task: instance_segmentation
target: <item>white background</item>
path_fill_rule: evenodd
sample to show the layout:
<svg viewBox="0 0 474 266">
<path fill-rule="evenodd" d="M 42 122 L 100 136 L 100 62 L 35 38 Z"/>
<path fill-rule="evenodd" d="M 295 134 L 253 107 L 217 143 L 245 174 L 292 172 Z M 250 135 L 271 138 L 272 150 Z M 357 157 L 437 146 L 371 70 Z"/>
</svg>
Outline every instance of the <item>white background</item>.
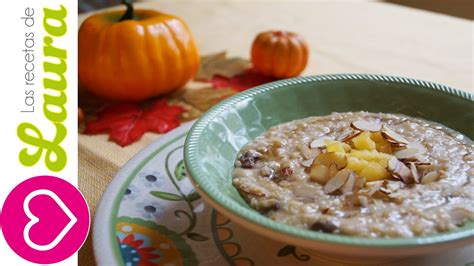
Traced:
<svg viewBox="0 0 474 266">
<path fill-rule="evenodd" d="M 4 2 L 3 11 L 0 17 L 0 34 L 1 38 L 0 47 L 0 71 L 1 85 L 0 106 L 1 110 L 0 141 L 0 164 L 2 168 L 0 180 L 0 201 L 2 205 L 9 192 L 20 182 L 30 177 L 38 175 L 53 175 L 63 178 L 77 186 L 77 83 L 77 1 L 57 0 L 30 1 L 22 0 Z M 65 124 L 68 130 L 68 134 L 62 145 L 68 156 L 67 166 L 63 171 L 56 173 L 49 171 L 44 164 L 44 156 L 35 166 L 27 168 L 21 165 L 18 159 L 19 151 L 26 146 L 16 135 L 17 126 L 22 122 L 31 122 L 40 129 L 45 139 L 51 140 L 55 132 L 51 122 L 44 117 L 42 107 L 43 102 L 42 95 L 45 91 L 42 85 L 42 64 L 43 60 L 42 51 L 44 30 L 42 24 L 43 8 L 59 9 L 60 3 L 67 8 L 68 14 L 66 18 L 68 30 L 65 36 L 58 38 L 54 38 L 54 46 L 67 49 L 67 63 L 68 69 L 65 76 L 68 83 L 66 91 L 68 100 L 66 106 L 68 116 Z M 25 60 L 24 47 L 25 35 L 26 31 L 34 31 L 35 35 L 35 113 L 20 113 L 24 105 L 24 92 L 26 87 L 24 78 L 25 72 L 24 68 Z M 32 265 L 18 256 L 9 248 L 1 234 L 0 239 L 0 256 L 2 265 Z M 21 19 L 27 6 L 35 9 L 35 24 L 33 28 L 27 28 Z M 77 265 L 77 255 L 76 255 L 56 265 Z M 9 217 L 2 217 L 3 220 Z"/>
</svg>

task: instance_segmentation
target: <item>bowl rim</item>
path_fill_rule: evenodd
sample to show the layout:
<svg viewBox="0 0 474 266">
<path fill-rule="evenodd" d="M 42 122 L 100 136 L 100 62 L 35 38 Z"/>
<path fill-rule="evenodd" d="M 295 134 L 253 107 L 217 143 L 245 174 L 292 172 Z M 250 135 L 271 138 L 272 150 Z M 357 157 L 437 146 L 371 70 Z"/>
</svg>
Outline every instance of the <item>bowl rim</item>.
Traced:
<svg viewBox="0 0 474 266">
<path fill-rule="evenodd" d="M 474 223 L 470 223 L 458 229 L 428 236 L 401 238 L 369 238 L 317 232 L 288 225 L 274 221 L 227 198 L 227 196 L 219 190 L 214 188 L 201 169 L 197 152 L 198 145 L 201 134 L 216 117 L 242 100 L 248 99 L 268 91 L 292 85 L 324 81 L 351 80 L 364 80 L 408 84 L 436 90 L 474 102 L 474 95 L 448 86 L 417 79 L 394 76 L 370 74 L 345 74 L 335 74 L 300 77 L 277 81 L 258 86 L 240 93 L 225 100 L 213 107 L 194 123 L 186 137 L 184 149 L 184 158 L 186 167 L 194 184 L 198 185 L 201 191 L 215 204 L 259 227 L 263 227 L 274 232 L 298 238 L 323 242 L 329 244 L 338 244 L 368 247 L 402 247 L 435 244 L 466 239 L 474 236 Z"/>
</svg>

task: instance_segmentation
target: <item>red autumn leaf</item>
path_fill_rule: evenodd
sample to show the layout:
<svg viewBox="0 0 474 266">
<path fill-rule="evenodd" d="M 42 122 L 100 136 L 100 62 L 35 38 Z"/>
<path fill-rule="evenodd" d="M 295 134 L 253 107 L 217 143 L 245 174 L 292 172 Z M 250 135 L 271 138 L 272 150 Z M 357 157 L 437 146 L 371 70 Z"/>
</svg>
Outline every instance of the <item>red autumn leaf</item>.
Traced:
<svg viewBox="0 0 474 266">
<path fill-rule="evenodd" d="M 253 69 L 249 69 L 241 74 L 236 75 L 231 78 L 227 78 L 219 75 L 214 75 L 210 82 L 214 88 L 232 88 L 239 91 L 243 91 L 248 89 L 259 85 L 277 80 L 277 79 L 260 74 Z"/>
<path fill-rule="evenodd" d="M 178 116 L 185 111 L 182 107 L 169 105 L 165 100 L 159 100 L 150 107 L 143 109 L 134 104 L 119 104 L 107 107 L 98 114 L 98 118 L 94 121 L 88 122 L 84 131 L 85 134 L 90 134 L 109 133 L 109 139 L 122 146 L 126 146 L 141 138 L 146 132 L 165 133 L 179 126 Z"/>
</svg>

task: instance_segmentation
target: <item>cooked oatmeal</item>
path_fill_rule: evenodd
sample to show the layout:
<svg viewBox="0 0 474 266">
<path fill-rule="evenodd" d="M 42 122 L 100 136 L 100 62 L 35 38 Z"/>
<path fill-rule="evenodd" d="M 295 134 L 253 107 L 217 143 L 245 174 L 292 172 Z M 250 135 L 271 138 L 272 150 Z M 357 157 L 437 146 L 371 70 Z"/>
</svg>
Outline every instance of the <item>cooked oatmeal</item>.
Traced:
<svg viewBox="0 0 474 266">
<path fill-rule="evenodd" d="M 474 220 L 474 144 L 467 137 L 440 124 L 403 115 L 361 112 L 348 112 L 319 117 L 311 117 L 275 126 L 242 148 L 237 157 L 232 175 L 234 185 L 251 207 L 272 219 L 286 224 L 318 231 L 369 237 L 404 237 L 428 235 L 453 229 Z"/>
</svg>

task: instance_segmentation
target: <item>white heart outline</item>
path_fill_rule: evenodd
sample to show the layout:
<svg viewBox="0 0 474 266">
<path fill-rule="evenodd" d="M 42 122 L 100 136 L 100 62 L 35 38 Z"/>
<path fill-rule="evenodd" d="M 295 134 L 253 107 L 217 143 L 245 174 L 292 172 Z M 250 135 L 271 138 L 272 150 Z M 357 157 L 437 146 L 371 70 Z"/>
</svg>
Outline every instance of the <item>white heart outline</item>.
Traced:
<svg viewBox="0 0 474 266">
<path fill-rule="evenodd" d="M 23 209 L 26 215 L 29 219 L 29 221 L 26 225 L 23 231 L 23 237 L 28 246 L 29 246 L 33 249 L 40 251 L 47 251 L 52 249 L 57 246 L 73 226 L 77 223 L 77 219 L 67 206 L 64 203 L 53 191 L 46 189 L 39 189 L 29 193 L 25 199 L 23 203 Z M 35 197 L 40 195 L 44 195 L 48 196 L 54 200 L 55 202 L 68 217 L 70 220 L 68 223 L 56 237 L 55 239 L 48 244 L 44 245 L 40 245 L 35 243 L 30 239 L 29 234 L 32 227 L 41 220 L 32 213 L 29 208 L 29 204 L 31 200 Z"/>
</svg>

